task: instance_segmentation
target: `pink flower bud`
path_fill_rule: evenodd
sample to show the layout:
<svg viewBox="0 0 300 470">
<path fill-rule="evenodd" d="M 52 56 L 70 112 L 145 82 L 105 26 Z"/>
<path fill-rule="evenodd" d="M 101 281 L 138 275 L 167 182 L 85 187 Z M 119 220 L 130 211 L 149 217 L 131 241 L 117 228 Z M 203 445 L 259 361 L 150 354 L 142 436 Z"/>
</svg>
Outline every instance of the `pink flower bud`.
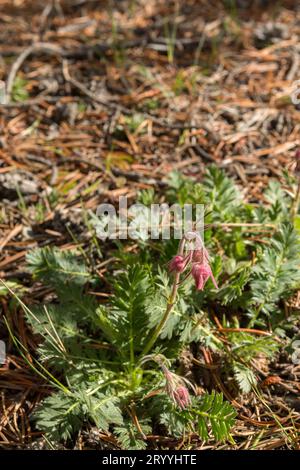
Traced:
<svg viewBox="0 0 300 470">
<path fill-rule="evenodd" d="M 177 255 L 173 257 L 169 264 L 169 270 L 170 272 L 174 272 L 174 271 L 179 273 L 183 272 L 186 266 L 186 261 L 184 257 L 180 255 Z"/>
<path fill-rule="evenodd" d="M 192 261 L 196 263 L 201 263 L 201 264 L 210 262 L 209 261 L 209 256 L 207 250 L 204 248 L 200 249 L 197 249 L 193 251 L 192 257 Z"/>
<path fill-rule="evenodd" d="M 173 394 L 175 402 L 182 410 L 187 408 L 191 403 L 191 400 L 190 395 L 188 389 L 184 386 L 180 386 L 178 387 L 177 387 Z"/>
<path fill-rule="evenodd" d="M 164 364 L 160 364 L 166 380 L 166 390 L 169 396 L 172 400 L 175 405 L 179 406 L 182 410 L 187 408 L 191 404 L 191 400 L 190 395 L 185 383 L 189 383 L 192 388 L 192 385 L 188 381 L 188 380 L 175 374 L 168 370 Z"/>
<path fill-rule="evenodd" d="M 195 263 L 192 268 L 191 272 L 193 277 L 195 281 L 196 287 L 199 290 L 203 290 L 204 287 L 208 279 L 211 278 L 213 283 L 216 288 L 218 288 L 216 281 L 212 273 L 211 269 L 209 265 L 205 263 Z"/>
</svg>

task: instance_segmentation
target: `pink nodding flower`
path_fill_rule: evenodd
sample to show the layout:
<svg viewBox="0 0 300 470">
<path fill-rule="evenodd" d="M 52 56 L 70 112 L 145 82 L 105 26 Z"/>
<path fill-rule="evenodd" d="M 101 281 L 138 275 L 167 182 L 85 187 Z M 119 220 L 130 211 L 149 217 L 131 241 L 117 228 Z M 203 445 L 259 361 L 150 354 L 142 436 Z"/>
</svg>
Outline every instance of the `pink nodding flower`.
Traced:
<svg viewBox="0 0 300 470">
<path fill-rule="evenodd" d="M 162 369 L 165 376 L 166 382 L 166 390 L 168 394 L 173 401 L 175 405 L 177 405 L 182 410 L 187 408 L 191 403 L 191 398 L 188 390 L 185 384 L 186 381 L 188 383 L 187 379 L 180 377 L 168 370 L 164 364 L 161 364 Z"/>
<path fill-rule="evenodd" d="M 189 273 L 185 276 L 184 280 L 192 275 L 195 281 L 196 287 L 199 290 L 203 290 L 205 285 L 210 277 L 216 289 L 218 289 L 217 283 L 213 275 L 210 265 L 210 259 L 209 254 L 205 247 L 200 235 L 195 232 L 188 232 L 182 239 L 178 254 L 172 258 L 172 259 L 169 263 L 169 271 L 177 273 L 177 278 L 183 272 L 188 269 Z M 185 242 L 194 244 L 187 250 Z M 181 284 L 179 280 L 178 285 Z"/>
<path fill-rule="evenodd" d="M 204 247 L 200 249 L 195 249 L 192 254 L 192 262 L 195 263 L 208 264 L 209 262 L 209 255 L 207 250 Z"/>
<path fill-rule="evenodd" d="M 191 403 L 191 398 L 188 389 L 184 386 L 180 386 L 176 388 L 173 394 L 173 398 L 176 403 L 182 410 L 187 408 Z"/>
<path fill-rule="evenodd" d="M 203 290 L 204 287 L 208 279 L 211 278 L 213 283 L 216 288 L 218 288 L 217 284 L 210 267 L 209 265 L 210 264 L 197 262 L 198 263 L 193 264 L 191 273 L 195 281 L 196 287 L 199 290 Z"/>
<path fill-rule="evenodd" d="M 169 264 L 169 271 L 171 272 L 175 272 L 179 273 L 183 272 L 187 264 L 187 259 L 180 255 L 177 255 L 173 257 Z"/>
</svg>

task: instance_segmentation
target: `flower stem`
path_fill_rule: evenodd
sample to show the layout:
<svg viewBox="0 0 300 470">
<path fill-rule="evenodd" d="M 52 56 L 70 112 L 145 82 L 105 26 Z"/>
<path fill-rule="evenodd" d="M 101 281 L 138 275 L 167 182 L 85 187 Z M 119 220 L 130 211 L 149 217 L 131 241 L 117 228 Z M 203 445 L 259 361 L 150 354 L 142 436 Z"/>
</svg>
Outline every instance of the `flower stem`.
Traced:
<svg viewBox="0 0 300 470">
<path fill-rule="evenodd" d="M 292 221 L 294 221 L 298 213 L 298 211 L 300 203 L 300 176 L 299 178 L 296 193 L 295 198 L 292 205 L 291 210 Z"/>
<path fill-rule="evenodd" d="M 142 356 L 146 355 L 151 349 L 155 343 L 159 336 L 167 321 L 175 303 L 180 279 L 180 272 L 177 272 L 175 275 L 172 289 L 171 294 L 168 300 L 165 312 L 161 320 L 151 335 L 146 344 L 142 352 Z M 178 255 L 183 255 L 185 242 L 185 237 L 183 237 L 180 242 L 178 251 Z"/>
</svg>

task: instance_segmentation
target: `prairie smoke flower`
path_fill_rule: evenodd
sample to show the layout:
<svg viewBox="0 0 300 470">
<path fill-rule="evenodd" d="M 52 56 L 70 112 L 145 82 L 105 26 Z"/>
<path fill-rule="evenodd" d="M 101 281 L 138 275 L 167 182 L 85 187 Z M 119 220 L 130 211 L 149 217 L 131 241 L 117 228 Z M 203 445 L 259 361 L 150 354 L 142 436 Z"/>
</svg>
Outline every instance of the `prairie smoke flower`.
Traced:
<svg viewBox="0 0 300 470">
<path fill-rule="evenodd" d="M 174 373 L 167 368 L 170 367 L 170 361 L 161 354 L 157 354 L 145 356 L 142 360 L 142 364 L 152 360 L 157 363 L 160 367 L 164 375 L 166 383 L 165 385 L 165 389 L 167 393 L 172 400 L 174 404 L 182 410 L 187 408 L 192 404 L 191 399 L 188 388 L 189 387 L 196 393 L 195 387 L 193 385 L 189 380 Z"/>
<path fill-rule="evenodd" d="M 191 404 L 191 400 L 190 395 L 188 389 L 184 384 L 187 383 L 192 386 L 187 379 L 180 377 L 169 370 L 167 368 L 164 364 L 160 364 L 166 380 L 166 389 L 167 393 L 173 401 L 175 405 L 176 405 L 182 410 L 187 408 Z"/>
<path fill-rule="evenodd" d="M 208 264 L 209 262 L 209 255 L 206 249 L 204 247 L 201 249 L 195 249 L 192 254 L 192 261 L 196 263 L 199 263 L 204 264 L 204 263 Z"/>
<path fill-rule="evenodd" d="M 185 268 L 186 264 L 184 257 L 180 255 L 177 255 L 173 257 L 169 264 L 169 271 L 172 272 L 183 272 Z"/>
<path fill-rule="evenodd" d="M 174 256 L 170 262 L 169 263 L 169 271 L 172 272 L 182 273 L 185 269 L 186 268 L 191 256 L 189 253 L 187 256 L 178 255 Z"/>
<path fill-rule="evenodd" d="M 190 395 L 187 388 L 184 386 L 179 386 L 174 392 L 174 397 L 175 401 L 177 404 L 182 410 L 187 408 L 191 403 L 191 400 Z"/>
<path fill-rule="evenodd" d="M 169 263 L 169 268 L 170 272 L 181 273 L 185 271 L 188 266 L 190 266 L 190 270 L 185 279 L 191 275 L 195 279 L 196 289 L 202 290 L 210 277 L 216 289 L 218 288 L 217 283 L 213 275 L 210 265 L 210 258 L 208 252 L 204 246 L 201 236 L 195 232 L 188 232 L 184 237 L 181 242 L 178 254 L 172 258 L 172 259 Z M 193 243 L 193 246 L 185 256 L 185 242 L 189 243 Z"/>
<path fill-rule="evenodd" d="M 216 281 L 213 275 L 210 266 L 206 263 L 202 263 L 198 262 L 200 263 L 194 263 L 192 267 L 191 273 L 195 281 L 196 287 L 199 290 L 203 290 L 204 287 L 208 279 L 211 278 L 213 283 L 216 288 L 218 288 Z"/>
</svg>

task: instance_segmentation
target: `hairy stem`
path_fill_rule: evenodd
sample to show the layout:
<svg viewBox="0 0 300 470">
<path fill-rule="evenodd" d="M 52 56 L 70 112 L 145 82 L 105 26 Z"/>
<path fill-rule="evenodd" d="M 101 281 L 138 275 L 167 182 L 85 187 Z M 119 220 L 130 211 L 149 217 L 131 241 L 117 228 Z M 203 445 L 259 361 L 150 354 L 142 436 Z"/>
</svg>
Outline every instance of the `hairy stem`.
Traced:
<svg viewBox="0 0 300 470">
<path fill-rule="evenodd" d="M 291 214 L 292 220 L 293 222 L 296 216 L 297 216 L 300 203 L 300 179 L 299 177 L 295 198 L 292 205 L 291 210 Z"/>
<path fill-rule="evenodd" d="M 172 290 L 171 294 L 168 300 L 166 309 L 164 314 L 161 320 L 151 335 L 146 344 L 142 352 L 142 356 L 146 355 L 151 349 L 155 343 L 159 336 L 167 321 L 175 303 L 180 279 L 180 274 L 179 272 L 175 274 Z M 180 242 L 178 251 L 178 255 L 183 255 L 184 248 L 185 242 L 185 238 L 183 237 Z"/>
</svg>

